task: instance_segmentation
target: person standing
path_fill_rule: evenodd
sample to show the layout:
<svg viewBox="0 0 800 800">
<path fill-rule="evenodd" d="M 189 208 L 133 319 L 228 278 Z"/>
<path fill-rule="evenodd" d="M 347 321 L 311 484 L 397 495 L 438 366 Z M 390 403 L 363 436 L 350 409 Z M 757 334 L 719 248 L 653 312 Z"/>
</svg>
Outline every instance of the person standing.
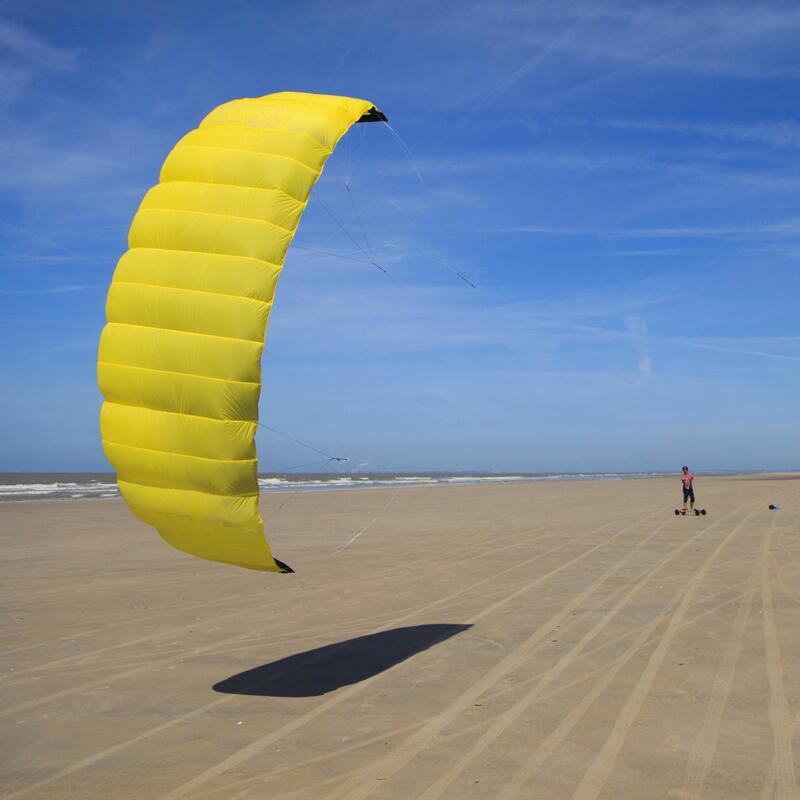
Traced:
<svg viewBox="0 0 800 800">
<path fill-rule="evenodd" d="M 689 510 L 693 511 L 694 508 L 695 498 L 693 487 L 693 474 L 689 472 L 688 466 L 682 466 L 682 475 L 681 475 L 683 495 L 683 502 L 682 511 L 686 513 L 687 507 L 687 500 L 689 503 Z"/>
</svg>

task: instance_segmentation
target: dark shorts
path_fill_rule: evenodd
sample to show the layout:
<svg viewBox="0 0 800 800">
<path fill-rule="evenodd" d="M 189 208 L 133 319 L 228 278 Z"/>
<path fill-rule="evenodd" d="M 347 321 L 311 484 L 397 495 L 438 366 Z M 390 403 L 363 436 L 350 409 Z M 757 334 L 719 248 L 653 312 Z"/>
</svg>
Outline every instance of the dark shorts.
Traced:
<svg viewBox="0 0 800 800">
<path fill-rule="evenodd" d="M 690 500 L 694 503 L 695 499 L 693 488 L 683 488 L 683 502 Z"/>
</svg>

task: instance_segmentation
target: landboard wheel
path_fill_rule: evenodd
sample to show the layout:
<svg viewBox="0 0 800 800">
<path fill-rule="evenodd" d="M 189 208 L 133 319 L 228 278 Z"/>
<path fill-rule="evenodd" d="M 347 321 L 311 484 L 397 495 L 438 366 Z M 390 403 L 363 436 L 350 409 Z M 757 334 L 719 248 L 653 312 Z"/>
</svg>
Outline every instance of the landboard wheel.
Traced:
<svg viewBox="0 0 800 800">
<path fill-rule="evenodd" d="M 680 511 L 677 509 L 675 509 L 674 513 L 676 516 L 680 515 Z"/>
<path fill-rule="evenodd" d="M 704 516 L 706 515 L 706 511 L 705 509 L 701 509 L 700 512 L 700 514 Z"/>
<path fill-rule="evenodd" d="M 700 510 L 695 510 L 694 512 L 695 516 L 699 516 L 701 514 Z"/>
</svg>

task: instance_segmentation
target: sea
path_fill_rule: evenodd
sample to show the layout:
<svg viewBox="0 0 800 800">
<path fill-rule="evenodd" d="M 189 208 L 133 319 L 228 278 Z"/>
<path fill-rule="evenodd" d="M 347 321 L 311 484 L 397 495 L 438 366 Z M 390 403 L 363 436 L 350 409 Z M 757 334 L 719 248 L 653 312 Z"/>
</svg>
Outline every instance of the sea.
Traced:
<svg viewBox="0 0 800 800">
<path fill-rule="evenodd" d="M 575 472 L 531 473 L 519 472 L 497 473 L 467 472 L 375 472 L 371 473 L 274 473 L 259 475 L 258 482 L 262 492 L 336 491 L 362 489 L 521 483 L 528 482 L 590 480 L 616 480 L 626 478 L 643 478 L 660 476 L 668 473 L 650 472 L 623 473 L 619 472 Z M 120 497 L 114 473 L 0 473 L 0 502 L 9 501 L 64 499 L 107 499 Z"/>
</svg>

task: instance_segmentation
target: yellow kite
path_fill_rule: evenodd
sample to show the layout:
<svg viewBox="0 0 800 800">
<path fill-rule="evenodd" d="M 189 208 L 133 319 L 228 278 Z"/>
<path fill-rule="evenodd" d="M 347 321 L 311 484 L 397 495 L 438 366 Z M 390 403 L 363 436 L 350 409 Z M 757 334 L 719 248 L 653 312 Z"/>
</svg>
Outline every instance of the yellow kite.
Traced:
<svg viewBox="0 0 800 800">
<path fill-rule="evenodd" d="M 287 92 L 223 103 L 178 142 L 164 163 L 158 184 L 147 191 L 129 231 L 129 249 L 118 262 L 107 300 L 107 319 L 98 350 L 98 381 L 105 400 L 99 419 L 105 453 L 116 471 L 121 493 L 136 516 L 153 527 L 174 547 L 199 557 L 264 571 L 291 572 L 291 568 L 271 556 L 258 507 L 257 458 L 255 446 L 264 338 L 279 273 L 312 189 L 337 142 L 354 123 L 386 119 L 370 102 L 347 97 Z"/>
</svg>

